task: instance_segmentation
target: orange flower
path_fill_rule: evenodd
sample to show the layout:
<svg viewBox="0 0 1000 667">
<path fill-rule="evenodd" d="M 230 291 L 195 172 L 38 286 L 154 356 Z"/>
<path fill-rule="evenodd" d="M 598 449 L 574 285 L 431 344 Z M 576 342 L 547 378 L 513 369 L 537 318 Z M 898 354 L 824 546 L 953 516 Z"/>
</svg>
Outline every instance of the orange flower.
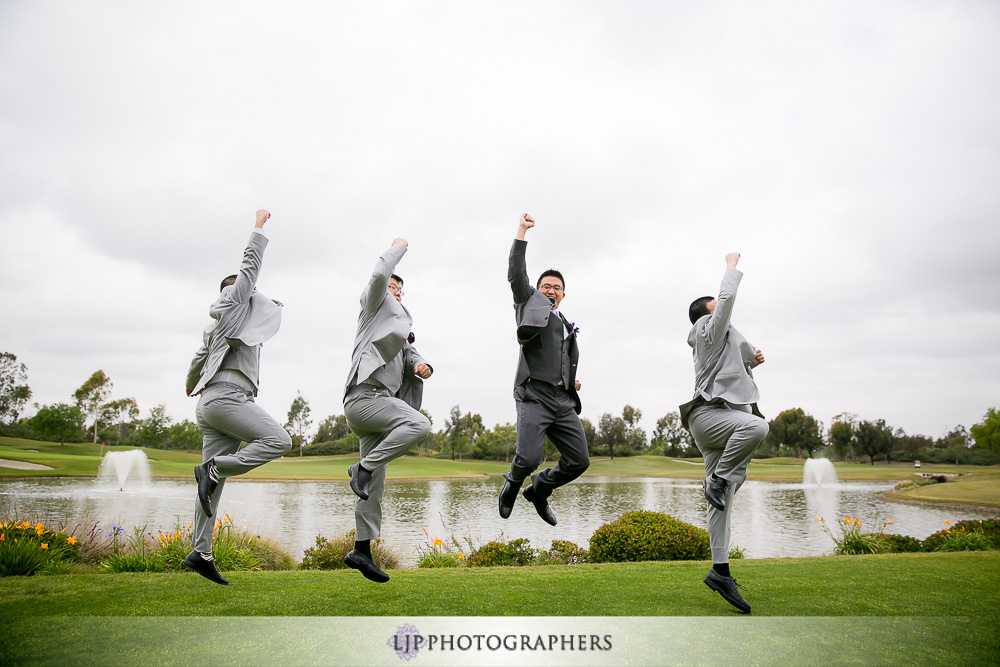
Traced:
<svg viewBox="0 0 1000 667">
<path fill-rule="evenodd" d="M 41 549 L 43 550 L 47 550 L 48 548 L 48 544 L 46 543 L 42 543 L 41 545 Z"/>
<path fill-rule="evenodd" d="M 891 524 L 894 520 L 894 518 L 890 518 L 886 524 L 884 525 L 888 525 Z"/>
<path fill-rule="evenodd" d="M 443 543 L 439 538 L 435 538 L 434 540 L 434 544 L 439 546 L 443 544 Z"/>
<path fill-rule="evenodd" d="M 76 538 L 74 537 L 69 537 L 67 540 L 68 544 L 73 545 L 77 542 Z"/>
<path fill-rule="evenodd" d="M 950 520 L 946 520 L 945 523 L 950 526 L 951 524 L 950 525 Z"/>
<path fill-rule="evenodd" d="M 44 525 L 41 523 L 36 523 L 34 526 L 35 530 L 40 532 L 44 529 Z"/>
</svg>

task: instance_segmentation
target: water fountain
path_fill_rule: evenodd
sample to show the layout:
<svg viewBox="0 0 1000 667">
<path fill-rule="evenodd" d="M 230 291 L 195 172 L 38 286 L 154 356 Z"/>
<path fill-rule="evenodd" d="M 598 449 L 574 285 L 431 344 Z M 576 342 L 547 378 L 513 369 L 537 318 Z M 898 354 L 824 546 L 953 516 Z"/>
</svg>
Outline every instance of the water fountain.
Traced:
<svg viewBox="0 0 1000 667">
<path fill-rule="evenodd" d="M 837 484 L 838 480 L 832 462 L 825 458 L 810 458 L 805 461 L 803 476 L 803 484 L 814 484 L 821 487 L 825 484 Z"/>
<path fill-rule="evenodd" d="M 147 457 L 142 450 L 133 450 L 108 452 L 103 458 L 98 471 L 98 482 L 117 482 L 120 490 L 124 490 L 126 480 L 131 479 L 141 485 L 147 485 L 150 480 L 150 469 Z"/>
</svg>

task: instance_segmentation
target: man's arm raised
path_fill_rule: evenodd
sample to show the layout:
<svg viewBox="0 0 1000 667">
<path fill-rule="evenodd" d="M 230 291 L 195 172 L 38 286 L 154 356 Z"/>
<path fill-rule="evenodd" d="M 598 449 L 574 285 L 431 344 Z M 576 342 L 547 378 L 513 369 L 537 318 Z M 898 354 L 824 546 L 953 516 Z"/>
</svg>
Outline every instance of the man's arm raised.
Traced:
<svg viewBox="0 0 1000 667">
<path fill-rule="evenodd" d="M 534 226 L 536 221 L 525 212 L 520 219 L 514 243 L 511 249 L 509 260 L 508 279 L 511 285 L 515 303 L 524 303 L 530 296 L 532 291 L 526 270 L 525 257 L 526 244 L 525 237 L 526 231 Z"/>
<path fill-rule="evenodd" d="M 382 253 L 374 269 L 370 280 L 362 296 L 362 304 L 366 310 L 373 310 L 381 304 L 387 293 L 389 279 L 399 261 L 408 249 L 408 242 L 402 238 L 395 238 L 388 250 Z"/>
<path fill-rule="evenodd" d="M 724 275 L 715 309 L 711 316 L 706 329 L 706 334 L 710 341 L 718 341 L 728 331 L 738 286 L 742 277 L 742 272 L 736 269 L 741 253 L 733 252 L 726 255 L 727 270 Z"/>
<path fill-rule="evenodd" d="M 250 298 L 256 285 L 261 267 L 263 251 L 267 244 L 267 239 L 263 232 L 254 231 L 244 252 L 244 257 L 236 280 L 226 297 L 230 302 L 246 303 Z M 267 210 L 261 209 L 256 212 L 255 230 L 263 230 L 264 225 L 271 215 Z"/>
</svg>

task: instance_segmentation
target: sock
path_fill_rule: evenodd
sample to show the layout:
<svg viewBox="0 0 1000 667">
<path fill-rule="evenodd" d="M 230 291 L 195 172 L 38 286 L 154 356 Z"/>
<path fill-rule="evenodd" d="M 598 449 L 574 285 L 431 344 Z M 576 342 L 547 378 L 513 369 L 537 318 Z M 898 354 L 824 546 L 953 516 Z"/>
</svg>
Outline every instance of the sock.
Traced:
<svg viewBox="0 0 1000 667">
<path fill-rule="evenodd" d="M 370 549 L 370 540 L 356 540 L 354 548 L 360 553 L 371 559 L 372 555 Z"/>
<path fill-rule="evenodd" d="M 730 572 L 729 563 L 715 563 L 712 567 L 717 573 L 723 576 L 727 577 L 731 576 Z"/>
<path fill-rule="evenodd" d="M 204 560 L 206 561 L 210 561 L 214 560 L 212 554 L 210 553 L 197 552 L 200 557 Z"/>
<path fill-rule="evenodd" d="M 209 476 L 212 481 L 217 483 L 219 480 L 219 475 L 217 467 L 213 463 L 209 469 Z"/>
</svg>

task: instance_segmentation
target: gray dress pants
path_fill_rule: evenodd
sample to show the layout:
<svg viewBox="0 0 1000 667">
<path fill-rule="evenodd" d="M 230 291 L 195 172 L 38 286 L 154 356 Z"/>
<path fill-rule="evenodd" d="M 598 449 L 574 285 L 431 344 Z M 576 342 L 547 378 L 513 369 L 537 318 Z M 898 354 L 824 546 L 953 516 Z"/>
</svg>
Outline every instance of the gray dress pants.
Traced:
<svg viewBox="0 0 1000 667">
<path fill-rule="evenodd" d="M 560 457 L 555 466 L 539 472 L 533 479 L 533 486 L 537 496 L 544 499 L 549 497 L 555 489 L 574 480 L 583 474 L 590 465 L 586 438 L 581 422 L 575 411 L 575 404 L 569 393 L 564 389 L 542 381 L 530 380 L 515 389 L 515 400 L 517 412 L 515 455 L 509 473 L 504 476 L 514 482 L 520 483 L 536 469 L 542 461 L 544 440 L 547 435 L 560 453 Z"/>
<path fill-rule="evenodd" d="M 688 420 L 690 431 L 704 459 L 706 480 L 714 473 L 730 482 L 726 494 L 726 511 L 720 511 L 708 503 L 707 514 L 708 530 L 713 563 L 729 563 L 730 519 L 734 495 L 746 478 L 748 464 L 769 430 L 767 422 L 751 413 L 750 407 L 742 405 L 710 404 L 695 408 Z"/>
<path fill-rule="evenodd" d="M 402 400 L 391 396 L 390 390 L 360 383 L 348 390 L 344 405 L 346 420 L 352 432 L 358 436 L 360 443 L 361 466 L 372 472 L 368 500 L 356 499 L 355 504 L 356 528 L 355 540 L 369 540 L 379 537 L 382 517 L 381 501 L 384 493 L 385 473 L 387 464 L 405 453 L 430 432 L 431 424 L 425 416 Z"/>
<path fill-rule="evenodd" d="M 194 549 L 203 553 L 211 553 L 213 530 L 219 510 L 219 503 L 226 477 L 242 474 L 284 455 L 291 448 L 292 442 L 288 433 L 265 411 L 254 403 L 252 392 L 228 383 L 212 383 L 202 391 L 196 410 L 196 421 L 203 435 L 203 462 L 214 458 L 219 475 L 218 484 L 212 495 L 213 517 L 206 516 L 196 496 L 192 543 Z M 249 443 L 240 450 L 241 442 Z"/>
</svg>

